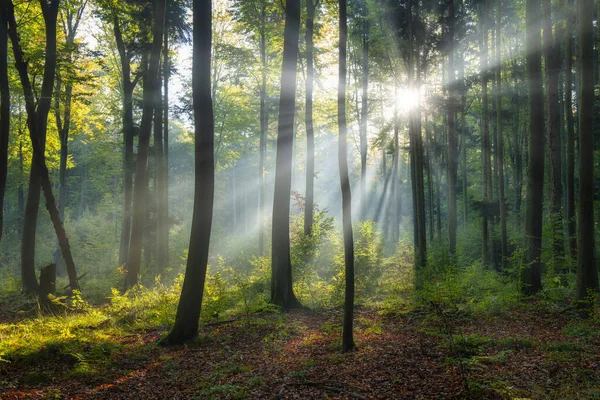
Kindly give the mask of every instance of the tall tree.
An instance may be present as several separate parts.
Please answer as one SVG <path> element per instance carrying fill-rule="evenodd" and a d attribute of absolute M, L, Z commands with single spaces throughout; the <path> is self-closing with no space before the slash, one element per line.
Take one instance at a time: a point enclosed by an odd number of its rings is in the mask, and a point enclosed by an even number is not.
<path fill-rule="evenodd" d="M 297 60 L 300 19 L 300 0 L 287 0 L 285 8 L 284 43 L 279 110 L 276 163 L 272 226 L 272 268 L 271 301 L 285 310 L 301 306 L 293 291 L 292 276 L 292 269 L 290 255 L 290 234 L 289 229 L 290 215 L 290 196 L 291 192 L 293 145 L 296 89 Z"/>
<path fill-rule="evenodd" d="M 344 246 L 345 278 L 345 294 L 342 342 L 342 352 L 348 352 L 354 350 L 355 346 L 353 338 L 354 287 L 354 248 L 351 213 L 351 194 L 348 171 L 346 138 L 347 134 L 346 113 L 347 39 L 347 0 L 339 0 L 339 51 L 338 116 L 339 137 L 338 148 L 338 160 L 342 197 L 342 210 Z"/>
<path fill-rule="evenodd" d="M 525 245 L 526 253 L 525 264 L 522 274 L 522 292 L 526 295 L 532 295 L 538 292 L 542 287 L 541 278 L 542 225 L 543 209 L 543 198 L 545 151 L 544 118 L 544 107 L 542 83 L 540 14 L 541 10 L 539 0 L 526 0 L 526 57 L 529 109 L 529 138 L 526 199 L 525 232 Z"/>
<path fill-rule="evenodd" d="M 82 0 L 73 4 L 67 3 L 60 12 L 65 40 L 64 68 L 57 68 L 55 88 L 54 111 L 56 126 L 59 135 L 60 147 L 59 180 L 59 198 L 58 207 L 60 219 L 64 222 L 64 216 L 67 199 L 67 174 L 68 144 L 71 125 L 71 109 L 73 97 L 73 93 L 74 77 L 69 72 L 72 68 L 73 59 L 77 49 L 75 41 L 79 25 L 86 8 L 87 0 Z M 60 249 L 60 245 L 57 244 L 54 254 L 54 263 L 59 267 L 63 262 Z M 64 99 L 62 92 L 63 82 L 64 84 Z"/>
<path fill-rule="evenodd" d="M 497 65 L 495 70 L 496 78 L 496 96 L 495 100 L 496 106 L 496 120 L 497 142 L 495 150 L 495 157 L 497 158 L 498 174 L 497 187 L 500 218 L 501 242 L 501 266 L 504 271 L 506 264 L 506 259 L 508 255 L 507 211 L 506 209 L 505 190 L 504 155 L 504 136 L 502 122 L 502 78 L 501 23 L 501 11 L 502 1 L 498 0 L 496 10 L 496 33 L 495 37 L 496 43 L 495 47 L 496 51 L 496 61 Z"/>
<path fill-rule="evenodd" d="M 129 254 L 127 265 L 127 273 L 125 285 L 126 290 L 138 284 L 142 254 L 142 243 L 146 205 L 145 199 L 148 188 L 148 158 L 150 137 L 152 126 L 153 114 L 157 101 L 161 101 L 158 95 L 160 88 L 158 81 L 160 59 L 164 34 L 164 26 L 166 7 L 166 0 L 157 0 L 154 10 L 153 38 L 148 66 L 144 74 L 142 119 L 140 124 L 138 150 L 135 173 L 135 182 L 133 192 L 133 210 Z"/>
<path fill-rule="evenodd" d="M 491 201 L 491 168 L 490 143 L 488 97 L 488 6 L 488 0 L 484 0 L 483 4 L 480 7 L 479 24 L 480 22 L 480 67 L 482 94 L 481 95 L 482 102 L 481 121 L 482 143 L 482 162 L 483 170 L 482 187 L 483 191 L 482 210 L 482 258 L 484 265 L 490 261 L 489 214 L 489 205 Z"/>
<path fill-rule="evenodd" d="M 314 41 L 313 43 L 315 10 L 318 5 L 319 1 L 307 0 L 306 45 L 306 66 L 307 70 L 306 81 L 306 93 L 305 116 L 307 146 L 306 187 L 304 225 L 304 235 L 311 235 L 312 230 L 314 206 L 314 185 L 315 163 L 314 138 L 313 115 L 313 97 L 314 75 Z"/>
<path fill-rule="evenodd" d="M 4 196 L 5 192 L 8 168 L 8 143 L 10 128 L 10 93 L 8 71 L 8 20 L 4 17 L 0 17 L 0 240 L 2 237 L 4 222 Z M 0 0 L 0 10 L 2 15 L 7 16 L 7 4 L 8 0 Z"/>
<path fill-rule="evenodd" d="M 454 57 L 455 25 L 455 13 L 454 0 L 448 0 L 448 10 L 449 14 L 448 31 L 448 40 L 449 44 L 448 51 L 448 70 L 449 76 L 448 80 L 449 96 L 447 111 L 448 119 L 448 149 L 447 168 L 448 190 L 448 220 L 449 250 L 453 255 L 456 251 L 457 209 L 456 192 L 457 170 L 456 140 L 455 137 L 455 117 L 456 113 L 455 108 L 456 97 L 455 90 L 456 85 L 455 76 Z"/>
<path fill-rule="evenodd" d="M 561 66 L 559 37 L 555 40 L 552 29 L 551 0 L 542 0 L 543 33 L 546 83 L 546 112 L 548 120 L 547 129 L 549 162 L 550 194 L 551 201 L 550 210 L 550 215 L 552 226 L 552 235 L 553 257 L 557 257 L 564 253 L 563 233 L 562 198 L 561 130 L 558 93 L 559 77 Z"/>
<path fill-rule="evenodd" d="M 368 98 L 369 76 L 369 30 L 368 7 L 367 1 L 360 2 L 361 8 L 361 34 L 360 34 L 362 46 L 362 64 L 361 69 L 362 73 L 362 77 L 361 81 L 362 85 L 361 104 L 359 132 L 360 136 L 361 179 L 360 184 L 361 197 L 360 202 L 361 205 L 360 214 L 361 219 L 366 219 L 366 210 L 368 202 L 367 189 L 367 166 L 368 144 L 367 130 L 368 124 Z"/>
<path fill-rule="evenodd" d="M 569 249 L 569 253 L 572 259 L 576 260 L 577 254 L 576 219 L 575 206 L 575 134 L 573 110 L 573 57 L 574 37 L 573 37 L 575 21 L 574 0 L 568 1 L 567 13 L 566 36 L 564 93 L 565 99 L 564 105 L 565 109 L 567 135 L 566 158 L 566 190 L 567 194 L 566 209 L 566 220 Z"/>
<path fill-rule="evenodd" d="M 27 226 L 32 237 L 28 237 L 27 245 L 29 250 L 35 252 L 35 234 L 40 196 L 40 191 L 43 190 L 46 204 L 65 262 L 71 290 L 80 290 L 78 279 L 67 236 L 56 205 L 49 176 L 49 172 L 45 162 L 45 141 L 57 62 L 57 45 L 56 28 L 59 5 L 59 0 L 47 1 L 41 0 L 40 4 L 45 25 L 45 34 L 46 42 L 43 78 L 39 100 L 36 107 L 33 89 L 28 70 L 28 63 L 25 58 L 19 39 L 13 4 L 10 0 L 7 5 L 7 17 L 9 24 L 9 34 L 12 45 L 16 68 L 18 72 L 25 97 L 28 126 L 33 149 L 33 161 L 31 167 L 29 192 L 37 190 L 37 198 L 32 195 L 31 202 L 28 194 L 28 206 L 25 217 L 27 222 L 27 213 L 35 213 L 35 219 L 32 215 L 28 222 L 33 225 Z M 22 261 L 25 257 L 28 264 L 22 263 L 22 269 L 23 287 L 24 291 L 36 291 L 38 287 L 35 275 L 34 254 L 24 257 L 22 248 Z M 22 238 L 25 242 L 25 232 Z"/>
<path fill-rule="evenodd" d="M 211 50 L 212 28 L 212 7 L 211 0 L 193 0 L 193 58 L 192 81 L 195 133 L 195 173 L 194 206 L 192 226 L 186 271 L 181 295 L 173 328 L 167 337 L 166 342 L 171 344 L 180 343 L 197 336 L 208 260 L 214 197 L 214 129 L 213 108 L 211 92 Z"/>
<path fill-rule="evenodd" d="M 594 93 L 594 87 L 592 83 L 594 79 L 593 28 L 594 4 L 592 0 L 579 0 L 578 10 L 579 22 L 579 174 L 579 201 L 577 259 L 577 274 L 576 295 L 582 306 L 591 307 L 588 298 L 598 293 L 598 273 L 596 267 L 595 258 L 594 221 L 594 145 L 593 141 Z"/>

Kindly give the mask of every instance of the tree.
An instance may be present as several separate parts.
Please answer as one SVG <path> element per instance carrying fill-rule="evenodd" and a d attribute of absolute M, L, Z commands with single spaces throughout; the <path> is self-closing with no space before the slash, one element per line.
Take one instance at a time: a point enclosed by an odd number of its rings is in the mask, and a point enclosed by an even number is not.
<path fill-rule="evenodd" d="M 292 269 L 290 255 L 290 241 L 289 222 L 292 167 L 293 134 L 294 128 L 296 85 L 296 75 L 300 18 L 300 0 L 290 0 L 286 2 L 285 13 L 284 43 L 279 110 L 275 180 L 272 225 L 272 268 L 271 301 L 285 310 L 301 306 L 293 291 L 292 278 Z"/>
<path fill-rule="evenodd" d="M 208 261 L 208 253 L 211 233 L 214 193 L 214 131 L 213 108 L 211 93 L 211 65 L 212 9 L 211 0 L 193 0 L 193 61 L 192 82 L 195 131 L 195 161 L 194 206 L 192 226 L 186 271 L 174 326 L 166 339 L 167 343 L 174 344 L 183 342 L 197 336 Z"/>
<path fill-rule="evenodd" d="M 9 34 L 12 45 L 16 68 L 18 72 L 25 96 L 27 115 L 27 122 L 33 149 L 33 160 L 31 168 L 29 193 L 37 189 L 37 199 L 35 194 L 30 198 L 28 193 L 28 207 L 26 213 L 36 214 L 30 217 L 29 223 L 34 225 L 24 225 L 29 229 L 29 233 L 33 232 L 33 241 L 29 235 L 26 245 L 30 251 L 35 252 L 35 233 L 40 195 L 40 190 L 43 190 L 46 204 L 66 265 L 71 290 L 80 290 L 78 279 L 68 239 L 56 205 L 49 176 L 49 172 L 45 160 L 45 140 L 48 123 L 48 114 L 50 110 L 57 60 L 57 46 L 56 27 L 59 5 L 59 0 L 48 1 L 41 0 L 40 3 L 45 25 L 46 44 L 42 86 L 39 99 L 36 106 L 31 82 L 28 71 L 28 65 L 21 47 L 12 0 L 7 3 L 7 17 L 9 25 Z M 37 280 L 35 276 L 34 254 L 29 254 L 25 257 L 22 248 L 22 259 L 26 260 L 28 264 L 22 263 L 23 291 L 37 291 L 38 287 Z M 25 242 L 25 233 L 22 234 Z"/>
<path fill-rule="evenodd" d="M 456 97 L 454 88 L 456 87 L 455 77 L 454 58 L 455 22 L 455 15 L 454 0 L 448 0 L 449 21 L 448 36 L 449 45 L 448 52 L 449 90 L 449 98 L 447 110 L 448 118 L 448 154 L 447 165 L 448 187 L 448 222 L 449 248 L 451 255 L 456 252 L 457 209 L 456 196 L 457 164 L 455 128 L 455 107 Z"/>
<path fill-rule="evenodd" d="M 482 157 L 482 187 L 483 191 L 482 208 L 482 260 L 485 265 L 490 261 L 489 226 L 489 205 L 491 201 L 491 169 L 490 146 L 489 120 L 488 99 L 488 30 L 487 26 L 488 14 L 488 0 L 484 0 L 483 4 L 480 7 L 479 24 L 480 22 L 480 63 L 481 85 L 482 90 L 481 95 L 482 109 L 481 113 Z"/>
<path fill-rule="evenodd" d="M 338 111 L 339 140 L 338 145 L 338 160 L 342 198 L 342 210 L 344 246 L 345 285 L 344 317 L 342 339 L 342 352 L 348 352 L 354 350 L 355 346 L 353 338 L 354 287 L 354 246 L 351 213 L 351 192 L 348 171 L 346 138 L 347 134 L 346 117 L 346 81 L 347 69 L 346 65 L 347 49 L 347 0 L 339 0 L 339 58 Z"/>
<path fill-rule="evenodd" d="M 505 190 L 504 155 L 504 136 L 502 122 L 502 72 L 501 31 L 501 0 L 498 0 L 496 12 L 496 33 L 495 37 L 496 43 L 496 61 L 497 65 L 496 70 L 496 96 L 495 100 L 496 104 L 496 120 L 497 142 L 495 154 L 497 159 L 498 173 L 497 188 L 500 218 L 501 240 L 501 266 L 504 271 L 506 264 L 506 259 L 508 255 L 507 211 L 506 209 Z"/>
<path fill-rule="evenodd" d="M 539 0 L 526 0 L 526 56 L 529 108 L 529 138 L 526 201 L 525 230 L 525 264 L 522 275 L 522 290 L 525 295 L 533 295 L 541 289 L 541 261 L 542 239 L 543 195 L 544 165 L 545 161 L 544 106 L 542 84 L 541 53 L 540 14 L 541 10 Z"/>
<path fill-rule="evenodd" d="M 576 221 L 575 204 L 575 136 L 572 95 L 573 89 L 573 51 L 574 43 L 573 32 L 575 23 L 574 1 L 570 0 L 567 14 L 566 35 L 565 66 L 564 92 L 565 102 L 564 101 L 567 132 L 566 161 L 566 190 L 567 194 L 566 209 L 566 220 L 569 249 L 569 253 L 572 259 L 576 259 L 577 255 Z"/>
<path fill-rule="evenodd" d="M 564 253 L 563 233 L 562 196 L 561 128 L 558 97 L 559 77 L 561 68 L 560 47 L 558 32 L 555 39 L 552 32 L 551 0 L 542 0 L 543 35 L 544 43 L 545 74 L 546 80 L 546 93 L 548 141 L 549 164 L 550 194 L 551 201 L 550 210 L 550 215 L 552 226 L 552 235 L 553 257 L 555 259 Z"/>
<path fill-rule="evenodd" d="M 306 190 L 304 222 L 304 235 L 311 235 L 313 221 L 314 203 L 314 185 L 315 163 L 314 138 L 313 115 L 313 97 L 314 75 L 314 45 L 313 41 L 315 10 L 318 6 L 319 1 L 307 0 L 306 45 L 306 67 L 307 71 L 306 78 L 306 94 L 305 117 L 307 144 Z"/>
<path fill-rule="evenodd" d="M 591 307 L 588 296 L 598 294 L 598 273 L 596 267 L 595 258 L 594 221 L 594 147 L 593 143 L 594 87 L 592 83 L 594 78 L 593 31 L 593 0 L 579 0 L 578 10 L 579 14 L 579 102 L 579 201 L 577 259 L 577 274 L 576 295 L 582 306 Z"/>
<path fill-rule="evenodd" d="M 142 248 L 142 240 L 144 229 L 146 198 L 148 187 L 148 158 L 150 137 L 152 126 L 153 112 L 160 100 L 159 71 L 160 58 L 164 33 L 164 25 L 166 9 L 166 0 L 157 0 L 155 6 L 153 30 L 153 41 L 151 47 L 150 58 L 144 78 L 142 119 L 140 124 L 139 133 L 138 153 L 136 161 L 135 180 L 133 191 L 133 209 L 130 244 L 125 289 L 133 288 L 138 282 L 141 264 Z"/>
<path fill-rule="evenodd" d="M 65 39 L 64 71 L 61 71 L 61 67 L 57 68 L 54 103 L 54 110 L 56 126 L 59 135 L 60 145 L 59 190 L 59 201 L 58 208 L 61 221 L 64 221 L 64 214 L 67 201 L 67 167 L 69 134 L 71 126 L 71 109 L 73 97 L 73 89 L 75 77 L 70 72 L 73 67 L 74 58 L 79 45 L 75 43 L 78 28 L 87 4 L 87 0 L 82 0 L 72 4 L 68 2 L 60 13 Z M 57 267 L 62 265 L 62 259 L 59 245 L 58 244 L 54 254 L 54 263 Z M 62 88 L 63 82 L 65 83 L 64 92 L 64 99 L 62 96 Z M 64 108 L 61 110 L 61 103 Z"/>
<path fill-rule="evenodd" d="M 4 222 L 4 199 L 8 169 L 8 151 L 10 127 L 10 94 L 8 70 L 8 20 L 5 18 L 0 18 L 0 240 L 2 237 Z M 2 11 L 2 15 L 7 15 L 7 4 L 8 0 L 2 0 L 0 3 L 0 11 Z"/>

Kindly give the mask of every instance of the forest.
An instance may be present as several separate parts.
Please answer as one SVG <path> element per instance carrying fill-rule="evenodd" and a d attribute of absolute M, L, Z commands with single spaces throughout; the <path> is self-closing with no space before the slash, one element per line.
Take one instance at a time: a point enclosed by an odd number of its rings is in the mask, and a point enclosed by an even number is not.
<path fill-rule="evenodd" d="M 0 0 L 0 399 L 600 399 L 600 307 L 595 222 L 600 209 L 600 0 Z"/>

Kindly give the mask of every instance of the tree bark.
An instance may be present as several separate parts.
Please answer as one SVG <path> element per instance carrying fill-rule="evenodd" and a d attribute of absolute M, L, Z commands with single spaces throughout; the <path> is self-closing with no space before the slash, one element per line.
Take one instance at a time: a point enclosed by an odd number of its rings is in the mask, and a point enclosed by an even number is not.
<path fill-rule="evenodd" d="M 307 148 L 306 189 L 304 223 L 304 234 L 308 236 L 311 235 L 312 231 L 314 204 L 314 185 L 315 163 L 314 138 L 313 117 L 313 95 L 314 71 L 313 48 L 314 50 L 313 38 L 315 7 L 314 0 L 307 0 L 306 44 L 306 59 L 307 65 L 306 88 L 305 118 L 307 141 Z"/>
<path fill-rule="evenodd" d="M 23 290 L 29 291 L 38 289 L 35 273 L 34 255 L 23 256 L 24 248 L 29 249 L 33 254 L 35 250 L 35 232 L 40 195 L 42 189 L 47 208 L 64 257 L 71 290 L 79 290 L 75 266 L 70 249 L 69 241 L 60 218 L 53 194 L 48 171 L 45 161 L 45 138 L 47 130 L 47 119 L 50 109 L 57 61 L 56 46 L 57 48 L 56 26 L 59 4 L 59 0 L 49 1 L 40 0 L 45 26 L 46 46 L 43 78 L 40 96 L 36 108 L 34 100 L 33 90 L 28 74 L 28 65 L 22 50 L 19 39 L 12 1 L 8 1 L 8 9 L 9 33 L 13 47 L 16 68 L 19 74 L 26 101 L 27 120 L 33 149 L 33 159 L 30 177 L 36 179 L 30 179 L 30 194 L 37 186 L 37 203 L 34 195 L 30 204 L 28 195 L 28 205 L 25 216 L 26 220 L 29 212 L 34 213 L 29 222 L 35 224 L 28 226 L 29 234 L 33 233 L 33 237 L 29 236 L 27 246 L 23 242 L 22 251 L 22 258 L 31 264 L 26 266 L 23 262 L 22 268 L 23 276 Z M 27 238 L 23 232 L 23 241 Z M 33 277 L 28 275 L 34 273 Z"/>
<path fill-rule="evenodd" d="M 126 266 L 128 260 L 130 243 L 132 216 L 133 180 L 134 168 L 134 144 L 135 130 L 133 112 L 133 92 L 137 83 L 137 76 L 132 82 L 131 75 L 131 61 L 132 55 L 128 53 L 127 48 L 123 39 L 118 17 L 115 12 L 113 19 L 113 29 L 121 66 L 122 84 L 123 98 L 122 102 L 123 110 L 122 119 L 124 148 L 123 159 L 123 212 L 120 241 L 119 256 L 119 267 Z"/>
<path fill-rule="evenodd" d="M 481 99 L 482 97 L 482 143 L 483 188 L 482 228 L 482 259 L 484 266 L 490 262 L 489 223 L 488 208 L 491 198 L 491 184 L 490 180 L 491 176 L 490 142 L 489 123 L 488 98 L 488 30 L 487 26 L 488 10 L 488 1 L 486 0 L 481 6 L 479 19 L 480 23 L 480 68 L 482 92 Z"/>
<path fill-rule="evenodd" d="M 6 18 L 1 18 L 0 21 L 0 241 L 2 237 L 4 217 L 4 197 L 7 179 L 8 163 L 8 142 L 10 130 L 10 93 L 8 71 L 8 22 Z M 7 0 L 0 0 L 0 11 L 2 11 L 2 15 L 7 15 Z"/>
<path fill-rule="evenodd" d="M 529 138 L 527 180 L 527 190 L 525 224 L 525 245 L 526 253 L 525 264 L 522 274 L 522 292 L 526 295 L 533 295 L 541 289 L 541 267 L 543 200 L 544 168 L 545 158 L 544 107 L 542 83 L 540 17 L 541 9 L 539 0 L 526 0 L 526 57 L 529 103 Z"/>
<path fill-rule="evenodd" d="M 573 75 L 572 71 L 573 65 L 573 54 L 574 40 L 573 36 L 575 23 L 574 0 L 569 0 L 568 5 L 566 41 L 565 62 L 565 111 L 567 132 L 566 183 L 567 200 L 566 205 L 566 216 L 569 253 L 574 261 L 577 259 L 577 241 L 576 224 L 575 201 L 575 134 L 572 97 L 573 95 Z"/>
<path fill-rule="evenodd" d="M 547 132 L 548 140 L 548 152 L 550 156 L 549 171 L 550 187 L 550 213 L 552 228 L 552 244 L 554 261 L 564 254 L 562 203 L 562 192 L 561 135 L 558 93 L 559 77 L 561 67 L 559 38 L 554 39 L 552 31 L 551 0 L 542 0 L 543 32 L 545 65 L 547 114 L 548 118 Z"/>
<path fill-rule="evenodd" d="M 260 120 L 259 163 L 258 167 L 259 187 L 259 219 L 258 223 L 259 235 L 258 239 L 259 255 L 264 255 L 264 241 L 265 233 L 264 220 L 265 198 L 264 167 L 266 156 L 266 148 L 268 123 L 268 108 L 266 103 L 267 97 L 266 87 L 267 79 L 266 34 L 266 3 L 262 2 L 261 15 L 262 23 L 260 33 L 260 48 L 261 70 L 260 107 Z"/>
<path fill-rule="evenodd" d="M 214 122 L 211 92 L 211 66 L 212 8 L 210 0 L 193 0 L 193 63 L 192 82 L 195 130 L 195 173 L 194 206 L 192 226 L 186 271 L 174 326 L 166 339 L 166 343 L 173 344 L 181 343 L 197 336 L 207 268 L 213 209 L 214 193 Z"/>
<path fill-rule="evenodd" d="M 454 33 L 455 17 L 454 0 L 448 0 L 449 22 L 448 39 L 450 43 L 448 55 L 448 70 L 449 76 L 448 83 L 449 95 L 447 108 L 448 128 L 447 172 L 448 186 L 448 222 L 449 250 L 451 254 L 455 254 L 456 250 L 457 210 L 457 198 L 456 191 L 457 169 L 456 143 L 455 134 L 455 107 L 456 97 L 455 90 L 456 84 L 455 80 L 454 55 Z"/>
<path fill-rule="evenodd" d="M 360 216 L 362 220 L 366 219 L 368 198 L 367 195 L 367 166 L 368 144 L 367 130 L 368 122 L 368 96 L 369 74 L 369 44 L 368 40 L 369 26 L 367 12 L 367 7 L 365 7 L 365 15 L 362 16 L 363 31 L 361 35 L 362 43 L 362 89 L 360 119 L 360 146 L 361 168 L 361 179 L 360 183 L 361 197 L 360 205 L 361 203 Z"/>
<path fill-rule="evenodd" d="M 271 301 L 285 310 L 301 306 L 293 291 L 292 270 L 290 255 L 290 236 L 289 232 L 290 196 L 291 191 L 293 146 L 295 107 L 297 62 L 300 19 L 300 0 L 288 0 L 285 9 L 284 45 L 279 106 L 279 114 L 274 195 L 272 226 L 272 268 Z"/>
<path fill-rule="evenodd" d="M 500 217 L 501 243 L 501 269 L 505 271 L 508 254 L 507 212 L 506 208 L 505 191 L 504 153 L 504 137 L 502 123 L 502 78 L 501 74 L 502 68 L 501 41 L 501 0 L 497 0 L 496 35 L 496 60 L 497 64 L 496 71 L 496 121 L 497 141 L 496 152 L 498 171 L 498 178 L 497 182 L 498 188 L 498 197 Z"/>
<path fill-rule="evenodd" d="M 354 292 L 354 255 L 351 210 L 351 194 L 348 171 L 346 138 L 347 134 L 346 117 L 346 86 L 347 28 L 347 5 L 346 0 L 339 0 L 339 36 L 339 73 L 338 96 L 338 124 L 339 128 L 338 159 L 342 197 L 342 211 L 344 246 L 345 276 L 345 290 L 344 313 L 342 340 L 342 352 L 348 352 L 355 349 L 353 334 Z"/>
<path fill-rule="evenodd" d="M 133 211 L 129 255 L 127 266 L 125 289 L 130 289 L 138 283 L 140 271 L 142 254 L 142 241 L 144 228 L 145 210 L 146 205 L 145 198 L 148 187 L 148 169 L 147 165 L 149 149 L 149 144 L 152 125 L 153 112 L 158 100 L 157 92 L 159 92 L 158 75 L 164 28 L 166 0 L 158 0 L 155 5 L 153 33 L 153 40 L 151 48 L 150 61 L 144 79 L 143 102 L 142 120 L 140 125 L 138 151 L 135 174 L 136 178 L 133 193 Z"/>
<path fill-rule="evenodd" d="M 589 308 L 593 306 L 598 290 L 598 273 L 596 267 L 595 258 L 594 221 L 594 148 L 593 137 L 594 97 L 594 87 L 592 83 L 594 78 L 593 31 L 593 0 L 579 0 L 578 10 L 579 14 L 579 151 L 579 200 L 577 257 L 577 272 L 576 295 L 581 307 Z"/>

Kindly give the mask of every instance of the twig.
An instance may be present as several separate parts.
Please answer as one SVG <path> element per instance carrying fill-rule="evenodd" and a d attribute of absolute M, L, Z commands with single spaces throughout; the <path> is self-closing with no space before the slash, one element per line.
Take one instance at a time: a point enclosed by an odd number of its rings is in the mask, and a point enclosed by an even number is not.
<path fill-rule="evenodd" d="M 238 321 L 243 318 L 239 317 L 237 318 L 228 320 L 218 321 L 210 323 L 203 324 L 203 326 L 214 326 L 226 324 Z"/>
<path fill-rule="evenodd" d="M 80 280 L 88 274 L 88 272 L 85 272 L 85 273 L 78 277 L 77 280 L 78 281 Z M 68 284 L 66 284 L 68 285 L 64 286 L 63 290 L 69 289 L 68 288 L 72 285 Z"/>

